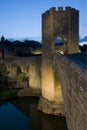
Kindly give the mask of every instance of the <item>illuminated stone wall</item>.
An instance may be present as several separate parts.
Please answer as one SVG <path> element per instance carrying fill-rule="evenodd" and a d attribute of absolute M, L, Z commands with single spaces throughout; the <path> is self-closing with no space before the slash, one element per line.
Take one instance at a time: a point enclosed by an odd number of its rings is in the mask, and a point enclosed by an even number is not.
<path fill-rule="evenodd" d="M 63 46 L 63 49 L 65 54 L 78 52 L 78 48 L 79 28 L 79 14 L 78 10 L 76 10 L 70 7 L 66 7 L 64 11 L 62 7 L 57 8 L 59 9 L 57 11 L 54 7 L 42 14 L 42 94 L 45 99 L 45 97 L 49 100 L 54 100 L 55 96 L 55 74 L 54 67 L 55 61 L 54 61 L 55 47 L 54 41 L 58 36 L 64 38 L 62 39 L 66 41 L 65 42 Z"/>
<path fill-rule="evenodd" d="M 16 80 L 22 75 L 26 76 L 25 77 L 29 78 L 29 82 L 28 87 L 27 89 L 26 87 L 26 84 L 25 87 L 26 90 L 20 93 L 20 95 L 26 96 L 33 95 L 32 93 L 34 90 L 34 96 L 36 92 L 37 97 L 39 92 L 40 94 L 41 92 L 41 56 L 33 56 L 29 57 L 19 57 L 9 58 L 1 59 L 0 62 L 0 68 L 2 68 L 1 72 L 2 71 L 3 71 L 2 73 L 10 78 L 12 78 Z M 28 88 L 30 88 L 31 88 L 31 92 L 32 91 L 30 95 L 30 90 L 29 92 Z M 22 80 L 21 78 L 20 80 Z"/>
<path fill-rule="evenodd" d="M 86 68 L 82 67 L 77 64 L 76 64 L 72 61 L 68 59 L 67 58 L 57 54 L 55 59 L 56 61 L 55 68 L 60 80 L 63 96 L 64 103 L 65 109 L 65 114 L 67 121 L 68 126 L 68 130 L 87 130 L 87 72 Z"/>
<path fill-rule="evenodd" d="M 31 57 L 31 62 L 29 62 L 29 86 L 36 89 L 41 89 L 41 57 L 37 56 L 39 57 Z"/>
<path fill-rule="evenodd" d="M 55 66 L 55 61 L 54 54 L 56 53 L 55 46 L 55 42 L 54 42 L 57 37 L 61 37 L 64 41 L 63 50 L 64 52 L 62 53 L 66 54 L 78 52 L 79 49 L 78 49 L 79 27 L 79 14 L 78 10 L 74 9 L 70 7 L 66 7 L 64 11 L 62 7 L 57 8 L 59 9 L 57 11 L 54 7 L 42 14 L 42 64 L 41 68 L 42 84 L 42 99 L 39 104 L 39 108 L 43 109 L 43 111 L 53 114 L 53 109 L 58 108 L 62 110 L 63 110 L 63 100 L 62 95 L 61 86 L 59 82 L 59 77 L 60 76 L 56 75 Z M 56 112 L 56 110 L 54 110 L 54 113 L 57 114 L 64 114 L 64 111 Z M 50 108 L 48 111 L 47 108 L 51 105 L 51 107 L 50 107 L 52 111 L 50 112 Z M 52 104 L 52 101 L 55 107 L 52 108 L 51 102 Z M 46 105 L 46 110 L 45 108 Z M 47 99 L 47 103 L 46 101 Z M 42 103 L 43 101 L 43 105 Z"/>

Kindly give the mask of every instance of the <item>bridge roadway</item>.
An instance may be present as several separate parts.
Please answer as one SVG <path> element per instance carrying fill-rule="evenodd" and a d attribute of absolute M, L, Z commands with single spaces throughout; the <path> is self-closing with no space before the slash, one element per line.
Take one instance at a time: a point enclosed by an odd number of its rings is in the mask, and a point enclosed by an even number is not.
<path fill-rule="evenodd" d="M 81 53 L 69 54 L 68 57 L 70 59 L 76 63 L 86 68 L 87 68 L 87 53 L 83 52 L 85 53 Z"/>

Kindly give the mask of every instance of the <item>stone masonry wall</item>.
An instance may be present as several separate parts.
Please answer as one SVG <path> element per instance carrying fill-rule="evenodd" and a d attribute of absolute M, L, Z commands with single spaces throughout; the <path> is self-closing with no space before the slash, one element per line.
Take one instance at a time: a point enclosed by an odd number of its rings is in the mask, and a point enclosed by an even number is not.
<path fill-rule="evenodd" d="M 63 8 L 64 7 L 59 7 L 57 11 L 54 6 L 53 8 L 52 6 L 52 9 L 51 7 L 49 11 L 48 9 L 45 13 L 42 14 L 42 38 L 43 46 L 42 44 L 43 50 L 42 48 L 43 52 L 45 48 L 45 52 L 47 47 L 48 55 L 50 50 L 53 52 L 51 53 L 55 53 L 54 46 L 54 42 L 57 37 L 60 37 L 65 41 L 63 42 L 67 41 L 66 45 L 64 49 L 65 52 L 65 50 L 68 51 L 64 53 L 73 53 L 78 52 L 79 48 L 78 50 L 79 33 L 79 11 L 70 7 L 66 7 L 64 11 Z"/>
<path fill-rule="evenodd" d="M 32 59 L 30 63 L 29 64 L 29 86 L 36 89 L 41 89 L 41 57 L 32 57 Z"/>
<path fill-rule="evenodd" d="M 56 59 L 55 57 L 56 63 L 56 70 L 59 75 L 60 81 L 62 87 L 63 97 L 64 101 L 65 109 L 66 118 L 68 126 L 68 130 L 87 130 L 87 70 L 84 68 L 76 64 L 65 57 L 64 57 L 61 55 L 56 55 Z"/>
<path fill-rule="evenodd" d="M 18 92 L 18 96 L 39 96 L 41 93 L 41 56 L 33 56 L 29 57 L 25 57 L 19 58 L 21 57 L 15 58 L 11 58 L 1 59 L 0 62 L 0 68 L 4 67 L 3 68 L 2 70 L 1 70 L 3 74 L 6 74 L 4 75 L 9 77 L 7 78 L 11 81 L 17 81 L 16 89 L 17 88 L 23 88 Z M 28 78 L 27 82 L 25 84 L 26 77 L 27 78 Z M 17 74 L 17 71 L 20 70 L 20 73 Z M 25 78 L 23 78 L 24 76 Z"/>

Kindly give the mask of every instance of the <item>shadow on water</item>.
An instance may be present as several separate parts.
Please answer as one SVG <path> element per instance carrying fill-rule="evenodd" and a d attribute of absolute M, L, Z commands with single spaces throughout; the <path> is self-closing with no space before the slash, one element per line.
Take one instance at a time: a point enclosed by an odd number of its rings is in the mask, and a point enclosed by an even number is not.
<path fill-rule="evenodd" d="M 5 129 L 12 130 L 67 130 L 66 121 L 64 117 L 60 117 L 51 115 L 48 115 L 38 110 L 37 111 L 37 106 L 39 99 L 39 98 L 30 97 L 28 98 L 19 98 L 13 99 L 9 101 L 5 102 L 1 102 L 0 105 L 0 122 L 2 122 L 2 124 L 6 125 L 6 121 L 10 126 L 9 126 L 7 125 L 8 128 L 4 127 L 4 129 L 1 124 L 0 126 L 0 130 L 7 130 Z M 11 125 L 13 125 L 13 127 L 12 129 Z M 8 118 L 9 118 L 9 122 L 8 122 Z M 7 116 L 7 120 L 6 118 Z M 3 123 L 2 121 L 3 119 Z M 16 122 L 17 120 L 17 124 Z"/>

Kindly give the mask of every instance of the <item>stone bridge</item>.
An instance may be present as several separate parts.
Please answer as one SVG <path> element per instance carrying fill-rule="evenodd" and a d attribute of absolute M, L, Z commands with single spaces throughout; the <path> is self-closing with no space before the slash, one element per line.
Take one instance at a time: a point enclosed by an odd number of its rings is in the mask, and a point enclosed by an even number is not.
<path fill-rule="evenodd" d="M 44 76 L 42 80 L 41 75 L 41 58 L 42 60 L 41 56 L 36 56 L 25 58 L 16 58 L 2 59 L 0 60 L 0 64 L 4 66 L 2 67 L 5 67 L 5 70 L 12 74 L 13 74 L 16 76 L 18 72 L 16 71 L 21 70 L 21 72 L 27 74 L 29 77 L 29 83 L 30 87 L 34 88 L 37 90 L 38 88 L 42 90 L 42 95 L 39 102 L 38 109 L 39 109 L 46 113 L 51 114 L 63 116 L 64 114 L 66 117 L 66 118 L 69 130 L 86 130 L 87 128 L 87 81 L 86 58 L 87 54 L 78 53 L 76 54 L 69 55 L 65 56 L 60 54 L 55 54 L 54 56 L 55 62 L 54 66 L 55 76 L 55 85 L 52 86 L 53 82 L 50 72 L 51 70 L 49 66 L 46 66 L 45 71 L 45 78 L 44 80 Z M 45 83 L 45 87 L 43 84 L 41 86 L 41 82 L 46 82 Z M 80 56 L 80 60 L 79 61 L 78 55 Z M 84 60 L 82 59 L 84 56 Z M 21 69 L 16 69 L 19 68 Z M 77 56 L 77 60 L 76 58 Z"/>

